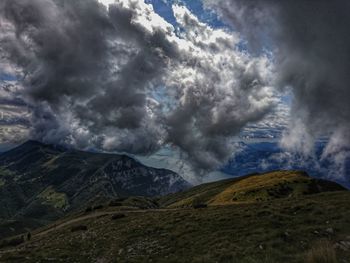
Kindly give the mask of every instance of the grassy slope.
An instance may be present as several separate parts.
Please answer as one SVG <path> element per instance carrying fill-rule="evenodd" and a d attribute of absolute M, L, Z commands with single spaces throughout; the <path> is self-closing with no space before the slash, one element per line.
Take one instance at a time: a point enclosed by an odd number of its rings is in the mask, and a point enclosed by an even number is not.
<path fill-rule="evenodd" d="M 318 241 L 326 239 L 335 245 L 341 241 L 350 242 L 350 191 L 339 191 L 310 194 L 320 187 L 329 187 L 332 191 L 336 185 L 318 181 L 305 181 L 303 188 L 300 182 L 292 193 L 283 191 L 281 196 L 277 196 L 278 191 L 266 199 L 256 201 L 257 196 L 261 197 L 268 186 L 269 176 L 271 176 L 273 189 L 279 189 L 284 184 L 296 184 L 295 179 L 285 174 L 280 178 L 267 174 L 265 183 L 256 185 L 257 194 L 247 202 L 231 202 L 232 198 L 226 199 L 240 188 L 244 192 L 251 191 L 252 184 L 260 179 L 253 176 L 248 177 L 233 184 L 230 180 L 199 186 L 189 191 L 165 197 L 159 201 L 165 205 L 173 204 L 189 198 L 194 194 L 211 204 L 208 208 L 201 209 L 185 208 L 169 208 L 145 210 L 124 210 L 128 207 L 107 207 L 88 214 L 79 214 L 60 222 L 41 233 L 34 231 L 32 240 L 14 248 L 0 251 L 0 262 L 44 262 L 48 261 L 81 262 L 152 262 L 203 262 L 304 262 L 306 252 Z M 350 258 L 350 248 L 347 252 L 337 247 L 336 251 L 339 262 Z M 121 210 L 127 217 L 116 220 L 111 220 L 112 214 Z M 84 231 L 70 232 L 73 225 L 86 225 L 88 229 Z M 149 204 L 149 200 L 138 198 L 136 202 Z M 136 200 L 126 200 L 122 205 L 132 205 Z M 304 180 L 308 177 L 300 176 Z"/>
<path fill-rule="evenodd" d="M 223 205 L 266 201 L 278 198 L 291 197 L 299 196 L 316 193 L 324 191 L 331 191 L 344 190 L 338 184 L 327 181 L 315 179 L 308 176 L 304 172 L 298 171 L 276 171 L 260 175 L 262 174 L 254 174 L 243 177 L 221 181 L 213 183 L 205 184 L 192 188 L 187 191 L 167 196 L 161 200 L 162 204 L 169 207 L 184 207 L 191 206 L 196 203 L 204 203 L 208 205 Z"/>
<path fill-rule="evenodd" d="M 100 210 L 97 217 L 89 218 L 52 231 L 43 236 L 37 235 L 30 241 L 12 251 L 5 253 L 1 253 L 0 261 L 7 262 L 17 262 L 25 259 L 29 262 L 38 262 L 47 260 L 56 261 L 60 259 L 70 262 L 95 262 L 99 260 L 103 262 L 144 262 L 151 259 L 155 262 L 284 262 L 303 262 L 304 256 L 313 243 L 324 238 L 330 239 L 333 244 L 341 240 L 346 240 L 350 234 L 350 215 L 349 192 L 333 192 L 313 195 L 302 198 L 289 198 L 258 204 L 258 203 L 221 206 L 213 206 L 206 209 L 180 209 L 125 212 L 126 217 L 118 220 L 111 220 L 111 214 L 102 215 L 110 211 Z M 83 224 L 88 227 L 88 231 L 70 232 L 71 226 Z M 338 259 L 349 257 L 350 253 L 338 250 Z M 327 231 L 330 227 L 335 233 Z"/>

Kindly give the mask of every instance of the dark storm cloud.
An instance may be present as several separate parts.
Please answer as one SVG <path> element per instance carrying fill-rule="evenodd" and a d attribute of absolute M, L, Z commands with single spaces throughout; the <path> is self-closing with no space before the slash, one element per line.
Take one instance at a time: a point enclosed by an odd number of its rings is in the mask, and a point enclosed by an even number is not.
<path fill-rule="evenodd" d="M 224 1 L 204 0 L 208 7 L 213 8 L 229 23 L 246 37 L 248 46 L 252 51 L 257 52 L 265 47 L 274 51 L 276 74 L 275 85 L 281 88 L 291 88 L 293 93 L 292 118 L 289 129 L 281 143 L 290 149 L 296 147 L 305 152 L 311 151 L 315 138 L 323 135 L 330 136 L 330 141 L 324 155 L 332 154 L 336 155 L 344 145 L 350 145 L 350 36 L 349 32 L 350 24 L 350 2 L 346 0 L 285 1 L 269 0 L 246 1 L 240 0 Z"/>
<path fill-rule="evenodd" d="M 3 106 L 12 106 L 21 107 L 21 106 L 25 107 L 27 104 L 20 98 L 0 98 L 0 107 Z"/>
<path fill-rule="evenodd" d="M 165 66 L 160 53 L 164 52 L 173 55 L 176 51 L 169 47 L 161 33 L 148 34 L 140 27 L 131 23 L 134 10 L 115 6 L 107 12 L 106 7 L 92 0 L 66 1 L 44 1 L 40 0 L 28 1 L 10 1 L 2 2 L 2 15 L 15 27 L 15 35 L 4 38 L 1 43 L 11 60 L 24 69 L 27 98 L 35 105 L 46 103 L 54 115 L 49 118 L 46 111 L 45 117 L 37 113 L 33 114 L 34 131 L 34 137 L 43 138 L 43 133 L 50 131 L 44 138 L 50 140 L 65 139 L 67 131 L 62 131 L 66 124 L 64 119 L 60 120 L 62 112 L 71 110 L 82 126 L 86 126 L 88 130 L 97 133 L 109 126 L 122 129 L 144 129 L 142 122 L 146 120 L 146 97 L 144 93 L 145 84 L 161 75 L 161 71 Z M 141 144 L 139 151 L 147 151 Z M 63 135 L 56 134 L 59 130 Z"/>
<path fill-rule="evenodd" d="M 201 22 L 184 7 L 175 6 L 174 11 L 181 29 L 176 35 L 174 27 L 154 13 L 153 9 L 142 1 L 119 0 L 108 8 L 94 0 L 3 0 L 0 4 L 0 51 L 2 56 L 20 71 L 19 78 L 23 87 L 21 97 L 29 106 L 31 113 L 32 137 L 48 142 L 69 144 L 79 148 L 95 148 L 110 151 L 121 151 L 146 154 L 154 152 L 163 144 L 178 146 L 196 168 L 205 169 L 217 168 L 231 156 L 233 148 L 229 140 L 248 123 L 258 121 L 270 112 L 276 101 L 272 89 L 268 84 L 271 63 L 265 56 L 252 56 L 235 48 L 241 40 L 236 35 L 222 30 L 215 30 Z M 162 96 L 152 96 L 161 88 L 166 88 Z"/>

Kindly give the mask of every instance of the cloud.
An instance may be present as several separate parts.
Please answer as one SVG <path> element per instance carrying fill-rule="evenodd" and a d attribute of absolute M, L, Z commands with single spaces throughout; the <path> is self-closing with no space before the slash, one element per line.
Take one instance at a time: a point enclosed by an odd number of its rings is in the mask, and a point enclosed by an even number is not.
<path fill-rule="evenodd" d="M 135 154 L 152 154 L 164 145 L 170 145 L 178 148 L 194 168 L 205 170 L 217 168 L 230 157 L 234 148 L 229 140 L 249 123 L 261 120 L 278 102 L 274 89 L 270 86 L 272 66 L 269 58 L 264 55 L 250 55 L 239 48 L 241 40 L 237 34 L 221 29 L 214 29 L 198 20 L 186 7 L 174 5 L 172 9 L 180 27 L 176 28 L 154 12 L 152 6 L 141 1 L 127 0 L 108 1 L 108 7 L 94 0 L 3 0 L 0 5 L 0 17 L 7 30 L 0 31 L 1 55 L 16 71 L 19 82 L 24 88 L 19 97 L 28 105 L 30 112 L 31 137 L 45 141 L 70 145 L 82 149 L 93 148 L 105 151 L 123 151 Z"/>
<path fill-rule="evenodd" d="M 168 136 L 168 141 L 178 146 L 189 154 L 189 158 L 202 167 L 208 168 L 217 167 L 231 155 L 235 147 L 230 143 L 232 136 L 237 134 L 247 123 L 259 120 L 265 116 L 276 103 L 272 88 L 268 86 L 269 76 L 271 69 L 270 61 L 265 57 L 253 57 L 239 50 L 237 46 L 240 41 L 237 35 L 220 29 L 213 29 L 201 22 L 183 6 L 174 6 L 174 14 L 182 30 L 179 34 L 184 43 L 181 51 L 182 63 L 168 80 L 169 86 L 174 82 L 177 92 L 178 102 L 174 110 L 168 116 L 166 120 Z M 179 84 L 178 79 L 184 80 Z"/>
<path fill-rule="evenodd" d="M 20 142 L 24 140 L 28 137 L 28 129 L 30 126 L 29 117 L 30 115 L 26 103 L 22 100 L 20 95 L 22 91 L 22 87 L 16 85 L 16 82 L 8 80 L 0 80 L 0 144 L 9 144 L 16 143 Z"/>
<path fill-rule="evenodd" d="M 325 154 L 336 159 L 342 149 L 350 145 L 349 133 L 350 129 L 350 91 L 349 87 L 350 79 L 350 38 L 348 31 L 350 24 L 350 2 L 341 0 L 331 1 L 283 1 L 271 0 L 245 1 L 241 0 L 227 1 L 205 0 L 206 6 L 216 11 L 227 23 L 232 25 L 246 40 L 247 47 L 251 52 L 260 53 L 267 49 L 272 50 L 276 73 L 275 76 L 274 85 L 282 90 L 291 89 L 293 96 L 291 112 L 291 120 L 282 140 L 282 144 L 289 149 L 293 148 L 306 154 L 311 154 L 316 139 L 325 136 L 330 138 Z M 344 155 L 350 156 L 343 151 L 341 159 L 345 160 Z"/>
<path fill-rule="evenodd" d="M 13 34 L 4 35 L 2 41 L 7 59 L 23 70 L 24 96 L 34 109 L 32 117 L 32 137 L 50 142 L 76 144 L 79 140 L 80 148 L 98 142 L 97 148 L 107 144 L 103 141 L 110 141 L 109 134 L 115 133 L 120 138 L 113 145 L 123 151 L 125 145 L 134 145 L 142 139 L 135 136 L 152 135 L 143 137 L 144 143 L 133 149 L 139 152 L 148 152 L 147 147 L 156 147 L 156 129 L 147 129 L 153 120 L 147 113 L 147 98 L 144 90 L 162 74 L 162 69 L 166 68 L 162 52 L 168 47 L 162 47 L 162 32 L 150 32 L 153 28 L 144 28 L 134 17 L 140 18 L 141 6 L 137 3 L 127 2 L 128 6 L 122 1 L 108 9 L 95 1 L 4 1 L 3 6 L 3 16 L 13 27 Z M 80 134 L 84 130 L 86 141 L 76 139 Z M 21 17 L 22 12 L 28 15 Z"/>
<path fill-rule="evenodd" d="M 255 139 L 259 140 L 276 141 L 280 139 L 288 126 L 290 122 L 290 105 L 281 97 L 273 111 L 271 112 L 258 122 L 250 123 L 244 127 L 240 133 L 240 140 L 254 141 Z"/>

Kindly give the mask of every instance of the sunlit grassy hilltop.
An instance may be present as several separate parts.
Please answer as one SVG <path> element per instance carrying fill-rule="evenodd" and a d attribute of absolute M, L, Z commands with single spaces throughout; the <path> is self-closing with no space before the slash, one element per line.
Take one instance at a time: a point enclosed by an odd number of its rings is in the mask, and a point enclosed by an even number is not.
<path fill-rule="evenodd" d="M 290 197 L 290 198 L 312 194 L 327 191 L 331 191 L 344 190 L 344 188 L 335 183 L 323 180 L 315 179 L 310 177 L 305 173 L 301 171 L 276 171 L 263 174 L 254 174 L 234 179 L 230 179 L 212 183 L 200 185 L 182 193 L 177 193 L 163 198 L 164 205 L 171 207 L 191 206 L 194 203 L 204 203 L 208 205 L 224 205 L 242 203 L 249 203 L 273 200 L 274 199 Z"/>

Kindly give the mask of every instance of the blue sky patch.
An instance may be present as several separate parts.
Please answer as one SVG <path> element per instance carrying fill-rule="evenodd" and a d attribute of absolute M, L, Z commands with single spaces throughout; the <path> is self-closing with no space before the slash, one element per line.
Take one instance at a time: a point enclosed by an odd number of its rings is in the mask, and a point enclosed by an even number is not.
<path fill-rule="evenodd" d="M 172 9 L 172 5 L 175 4 L 185 5 L 191 12 L 199 18 L 199 20 L 208 24 L 212 27 L 217 28 L 228 27 L 223 22 L 219 20 L 215 13 L 211 12 L 208 10 L 204 9 L 202 1 L 194 0 L 196 1 L 190 0 L 145 0 L 146 3 L 153 5 L 154 10 L 168 22 L 176 26 L 177 24 Z"/>

